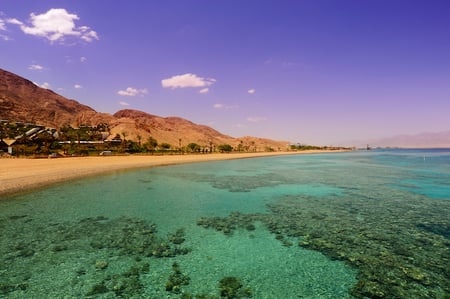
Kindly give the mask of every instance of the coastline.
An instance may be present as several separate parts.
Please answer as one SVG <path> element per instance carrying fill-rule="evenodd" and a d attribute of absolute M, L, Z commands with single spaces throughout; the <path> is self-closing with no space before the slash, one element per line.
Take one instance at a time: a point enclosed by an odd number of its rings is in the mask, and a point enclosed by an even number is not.
<path fill-rule="evenodd" d="M 213 154 L 180 155 L 142 156 L 118 156 L 78 157 L 47 159 L 14 158 L 10 159 L 0 159 L 0 196 L 11 195 L 44 187 L 65 181 L 91 176 L 105 174 L 113 172 L 133 169 L 201 162 L 227 160 L 288 155 L 314 154 L 321 153 L 332 153 L 340 151 L 318 150 L 309 150 L 307 151 L 276 152 Z"/>

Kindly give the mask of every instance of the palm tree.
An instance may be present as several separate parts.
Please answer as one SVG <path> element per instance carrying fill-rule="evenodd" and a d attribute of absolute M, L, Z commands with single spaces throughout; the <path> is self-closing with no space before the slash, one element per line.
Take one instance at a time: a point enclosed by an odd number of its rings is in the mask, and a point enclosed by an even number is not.
<path fill-rule="evenodd" d="M 124 131 L 122 132 L 121 133 L 123 137 L 123 141 L 126 142 L 126 138 L 128 135 L 128 133 Z"/>
<path fill-rule="evenodd" d="M 123 137 L 123 141 L 122 142 L 124 151 L 126 151 L 126 145 L 127 141 L 126 138 L 128 135 L 128 133 L 124 131 L 121 133 Z"/>

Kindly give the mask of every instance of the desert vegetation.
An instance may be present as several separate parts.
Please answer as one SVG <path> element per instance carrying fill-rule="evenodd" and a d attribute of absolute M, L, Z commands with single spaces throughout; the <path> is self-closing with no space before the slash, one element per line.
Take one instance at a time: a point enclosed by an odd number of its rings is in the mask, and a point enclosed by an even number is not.
<path fill-rule="evenodd" d="M 109 125 L 105 123 L 94 126 L 82 125 L 77 128 L 69 126 L 64 126 L 58 130 L 53 128 L 48 128 L 34 124 L 21 122 L 10 122 L 4 120 L 0 122 L 0 150 L 2 155 L 25 156 L 45 157 L 50 156 L 54 157 L 61 156 L 98 155 L 125 154 L 171 154 L 196 153 L 229 152 L 233 151 L 233 147 L 228 144 L 215 145 L 211 142 L 206 145 L 202 145 L 192 142 L 183 147 L 181 142 L 177 145 L 173 145 L 166 142 L 159 143 L 156 139 L 151 136 L 145 140 L 139 134 L 135 139 L 137 140 L 128 139 L 128 132 L 113 135 L 110 130 Z"/>

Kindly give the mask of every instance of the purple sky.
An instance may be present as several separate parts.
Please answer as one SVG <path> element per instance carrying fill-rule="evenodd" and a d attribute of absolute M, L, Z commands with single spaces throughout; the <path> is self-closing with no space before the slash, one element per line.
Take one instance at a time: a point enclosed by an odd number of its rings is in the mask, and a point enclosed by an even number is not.
<path fill-rule="evenodd" d="M 137 109 L 160 116 L 179 116 L 200 124 L 204 124 L 235 137 L 249 135 L 303 143 L 329 145 L 348 140 L 379 138 L 403 133 L 410 134 L 450 130 L 450 1 L 424 0 L 329 1 L 315 0 L 305 1 L 223 0 L 149 1 L 143 0 L 111 1 L 107 0 L 53 1 L 2 0 L 0 6 L 0 67 L 24 77 L 102 112 L 112 113 L 125 108 Z"/>

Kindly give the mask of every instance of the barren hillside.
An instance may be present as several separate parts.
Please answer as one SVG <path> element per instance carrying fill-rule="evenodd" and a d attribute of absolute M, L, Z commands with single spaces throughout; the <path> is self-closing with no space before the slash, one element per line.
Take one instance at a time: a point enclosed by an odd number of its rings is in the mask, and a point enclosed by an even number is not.
<path fill-rule="evenodd" d="M 34 123 L 57 129 L 69 125 L 76 127 L 83 125 L 89 125 L 93 126 L 103 123 L 108 124 L 111 130 L 111 138 L 118 134 L 129 140 L 141 141 L 145 142 L 150 136 L 160 143 L 168 143 L 174 147 L 185 146 L 190 143 L 196 143 L 202 146 L 217 145 L 226 143 L 244 150 L 256 150 L 261 151 L 269 147 L 275 150 L 282 150 L 286 148 L 287 142 L 251 137 L 234 138 L 223 134 L 205 125 L 200 125 L 179 117 L 162 117 L 153 115 L 140 111 L 128 109 L 119 111 L 113 115 L 98 112 L 93 109 L 74 100 L 68 99 L 50 90 L 39 87 L 30 81 L 7 71 L 0 69 L 0 119 Z"/>

